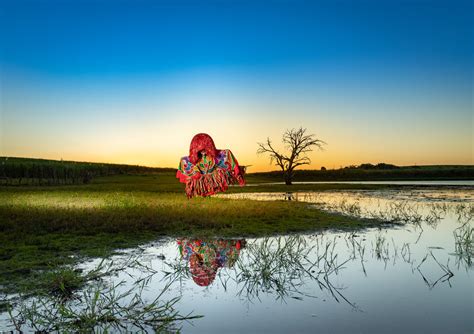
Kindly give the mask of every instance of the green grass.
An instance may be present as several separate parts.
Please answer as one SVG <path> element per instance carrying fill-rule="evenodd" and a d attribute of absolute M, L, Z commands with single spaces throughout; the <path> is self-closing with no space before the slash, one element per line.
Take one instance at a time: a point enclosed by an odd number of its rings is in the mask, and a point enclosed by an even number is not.
<path fill-rule="evenodd" d="M 213 237 L 234 237 L 261 236 L 314 230 L 324 228 L 358 228 L 378 223 L 328 213 L 309 207 L 307 203 L 282 201 L 269 202 L 215 198 L 196 198 L 188 200 L 184 194 L 183 187 L 174 177 L 174 172 L 139 176 L 119 176 L 98 178 L 88 185 L 44 187 L 33 186 L 0 188 L 0 291 L 31 291 L 41 288 L 41 276 L 64 265 L 77 263 L 80 259 L 92 256 L 107 256 L 117 249 L 129 247 L 164 236 Z M 229 191 L 268 191 L 268 186 L 242 188 L 233 186 Z M 312 190 L 337 189 L 348 185 L 310 185 Z M 291 190 L 308 190 L 307 185 L 291 186 Z M 272 190 L 281 191 L 281 186 L 275 186 Z"/>

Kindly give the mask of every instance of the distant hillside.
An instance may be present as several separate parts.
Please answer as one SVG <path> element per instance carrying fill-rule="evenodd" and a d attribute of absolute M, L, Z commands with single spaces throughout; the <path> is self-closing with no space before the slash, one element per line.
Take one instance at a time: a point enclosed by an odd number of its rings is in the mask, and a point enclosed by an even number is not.
<path fill-rule="evenodd" d="M 364 164 L 357 166 L 350 166 L 338 169 L 330 170 L 323 169 L 321 170 L 299 170 L 295 171 L 294 181 L 341 181 L 398 180 L 474 180 L 474 165 L 439 165 L 417 166 L 398 166 L 382 163 L 376 165 L 368 164 Z M 283 181 L 282 174 L 279 170 L 270 172 L 256 173 L 249 173 L 248 178 L 263 181 Z"/>
<path fill-rule="evenodd" d="M 79 184 L 88 183 L 93 177 L 125 174 L 138 174 L 176 171 L 171 168 L 158 168 L 135 165 L 100 163 L 69 161 L 40 159 L 9 157 L 0 157 L 0 184 L 7 185 L 19 185 L 26 184 L 33 185 L 33 184 L 42 185 Z"/>

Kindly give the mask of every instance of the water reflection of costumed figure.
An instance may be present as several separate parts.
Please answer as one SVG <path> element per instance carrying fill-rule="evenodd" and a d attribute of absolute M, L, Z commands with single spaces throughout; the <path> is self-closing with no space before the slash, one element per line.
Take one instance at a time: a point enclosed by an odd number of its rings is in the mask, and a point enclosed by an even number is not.
<path fill-rule="evenodd" d="M 178 239 L 177 241 L 179 250 L 183 260 L 189 261 L 190 271 L 194 282 L 200 286 L 208 286 L 213 282 L 219 268 L 226 267 L 230 268 L 234 265 L 239 256 L 241 248 L 245 246 L 245 240 L 212 240 L 208 241 L 204 240 L 196 240 Z"/>
<path fill-rule="evenodd" d="M 194 196 L 208 196 L 220 192 L 227 191 L 229 184 L 236 184 L 245 185 L 244 174 L 244 168 L 240 166 L 232 153 L 229 149 L 220 150 L 216 148 L 212 138 L 208 134 L 201 133 L 194 136 L 190 145 L 189 156 L 182 157 L 180 162 L 176 176 L 180 182 L 186 184 L 186 195 L 190 198 Z"/>

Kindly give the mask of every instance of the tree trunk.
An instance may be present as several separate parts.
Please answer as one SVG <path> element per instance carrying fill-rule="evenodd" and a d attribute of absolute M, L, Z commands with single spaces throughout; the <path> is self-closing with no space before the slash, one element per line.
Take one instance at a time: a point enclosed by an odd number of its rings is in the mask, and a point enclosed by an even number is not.
<path fill-rule="evenodd" d="M 286 172 L 285 171 L 284 176 L 285 184 L 288 185 L 292 185 L 292 173 Z"/>

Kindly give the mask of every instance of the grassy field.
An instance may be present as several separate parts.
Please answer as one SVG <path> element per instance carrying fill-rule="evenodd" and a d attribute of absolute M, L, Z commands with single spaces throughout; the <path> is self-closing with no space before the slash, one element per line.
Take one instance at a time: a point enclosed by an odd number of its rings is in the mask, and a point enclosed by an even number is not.
<path fill-rule="evenodd" d="M 195 198 L 189 201 L 184 194 L 184 186 L 178 183 L 173 172 L 164 172 L 147 175 L 113 176 L 93 179 L 91 184 L 51 186 L 21 186 L 0 187 L 0 286 L 3 291 L 34 290 L 40 288 L 41 277 L 44 273 L 61 265 L 72 264 L 88 256 L 107 256 L 117 249 L 134 246 L 164 236 L 212 237 L 235 237 L 258 236 L 331 228 L 352 229 L 378 224 L 374 221 L 362 220 L 324 212 L 300 202 L 260 202 L 248 200 L 234 200 L 219 198 Z M 274 186 L 232 187 L 229 192 L 253 191 L 320 190 L 358 188 L 379 188 L 388 186 L 374 185 L 319 184 L 315 185 Z M 250 175 L 247 181 L 257 183 L 263 181 L 259 176 Z"/>
<path fill-rule="evenodd" d="M 40 159 L 30 158 L 4 157 L 0 156 L 0 185 L 6 185 L 10 186 L 15 185 L 55 185 L 78 184 L 88 183 L 94 178 L 102 176 L 107 176 L 129 174 L 137 174 L 172 171 L 174 170 L 170 168 L 158 168 L 135 165 L 104 163 Z"/>

